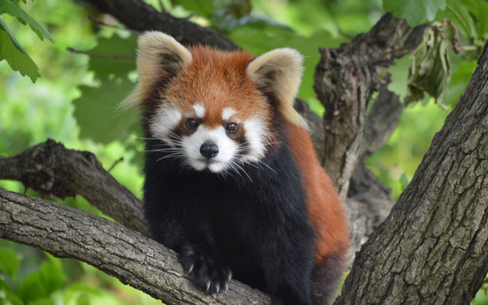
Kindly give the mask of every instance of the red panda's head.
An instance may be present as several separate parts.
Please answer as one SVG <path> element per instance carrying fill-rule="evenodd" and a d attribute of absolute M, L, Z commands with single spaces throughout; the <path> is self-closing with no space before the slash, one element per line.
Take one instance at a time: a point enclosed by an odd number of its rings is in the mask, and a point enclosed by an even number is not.
<path fill-rule="evenodd" d="M 225 52 L 205 47 L 192 47 L 187 49 L 171 37 L 160 32 L 147 32 L 139 38 L 137 62 L 139 82 L 136 88 L 120 107 L 125 108 L 138 104 L 142 106 L 146 130 L 152 137 L 157 138 L 168 144 L 174 157 L 181 158 L 186 164 L 199 171 L 223 172 L 249 162 L 259 162 L 265 155 L 274 138 L 274 125 L 280 123 L 275 120 L 284 119 L 299 125 L 303 125 L 303 120 L 293 108 L 293 103 L 299 87 L 302 71 L 302 57 L 297 51 L 290 49 L 276 49 L 256 58 L 243 51 Z"/>

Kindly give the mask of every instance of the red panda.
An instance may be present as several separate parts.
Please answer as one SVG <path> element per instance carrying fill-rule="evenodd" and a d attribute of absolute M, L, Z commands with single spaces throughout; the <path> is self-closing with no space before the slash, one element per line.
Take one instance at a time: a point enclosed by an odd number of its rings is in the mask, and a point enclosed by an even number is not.
<path fill-rule="evenodd" d="M 271 295 L 273 304 L 325 304 L 331 300 L 344 267 L 349 241 L 349 236 L 343 207 L 332 181 L 321 167 L 303 120 L 292 106 L 299 87 L 302 71 L 302 57 L 297 51 L 287 48 L 274 50 L 256 58 L 244 51 L 226 52 L 202 46 L 186 48 L 168 35 L 158 32 L 148 32 L 139 37 L 137 62 L 139 81 L 131 95 L 123 102 L 122 107 L 140 106 L 146 142 L 144 195 L 145 213 L 153 238 L 157 241 L 179 253 L 181 263 L 193 284 L 210 294 L 226 290 L 229 279 L 234 278 Z"/>

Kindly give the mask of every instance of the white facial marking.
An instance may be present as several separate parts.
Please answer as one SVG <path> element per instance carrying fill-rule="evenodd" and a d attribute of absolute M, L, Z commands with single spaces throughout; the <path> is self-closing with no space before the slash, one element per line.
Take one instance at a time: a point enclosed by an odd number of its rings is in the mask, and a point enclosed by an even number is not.
<path fill-rule="evenodd" d="M 224 108 L 222 113 L 222 117 L 223 121 L 227 121 L 229 120 L 231 116 L 232 116 L 237 112 L 234 109 L 230 108 Z"/>
<path fill-rule="evenodd" d="M 254 117 L 243 122 L 246 132 L 245 136 L 251 150 L 249 154 L 244 157 L 243 160 L 248 161 L 257 161 L 263 158 L 265 154 L 266 150 L 266 141 L 267 143 L 266 130 L 267 128 L 262 119 L 258 117 Z"/>
<path fill-rule="evenodd" d="M 219 126 L 218 128 L 210 130 L 204 125 L 200 125 L 196 131 L 191 135 L 187 137 L 183 137 L 182 146 L 188 159 L 190 165 L 197 170 L 203 170 L 207 168 L 213 172 L 220 172 L 228 167 L 238 150 L 238 145 L 226 135 L 226 132 L 223 126 Z M 214 158 L 208 159 L 201 155 L 200 150 L 203 143 L 208 141 L 212 141 L 218 146 L 219 152 Z"/>
<path fill-rule="evenodd" d="M 193 107 L 195 111 L 197 117 L 199 118 L 203 118 L 205 113 L 205 109 L 206 110 L 204 106 L 200 104 L 194 104 Z"/>
<path fill-rule="evenodd" d="M 171 131 L 175 128 L 180 121 L 182 117 L 182 113 L 177 109 L 172 106 L 167 106 L 158 110 L 150 123 L 150 130 L 153 136 L 161 139 L 167 141 L 165 142 L 171 143 L 169 139 Z"/>

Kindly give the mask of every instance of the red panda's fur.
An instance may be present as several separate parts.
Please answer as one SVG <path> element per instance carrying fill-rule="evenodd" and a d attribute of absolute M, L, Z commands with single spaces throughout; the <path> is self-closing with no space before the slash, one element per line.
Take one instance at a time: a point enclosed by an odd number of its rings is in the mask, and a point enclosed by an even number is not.
<path fill-rule="evenodd" d="M 300 58 L 296 51 L 285 49 L 256 58 L 244 51 L 224 52 L 205 47 L 184 48 L 170 37 L 160 33 L 151 33 L 141 39 L 138 60 L 140 83 L 127 103 L 139 103 L 143 111 L 143 123 L 147 139 L 145 198 L 147 219 L 155 239 L 180 253 L 181 262 L 194 284 L 210 293 L 219 292 L 226 284 L 232 273 L 239 280 L 272 294 L 274 304 L 323 304 L 329 300 L 343 271 L 349 240 L 345 214 L 334 184 L 319 163 L 310 137 L 301 119 L 293 108 L 293 100 L 297 90 L 301 73 Z M 212 169 L 209 164 L 217 162 L 219 152 L 224 156 L 226 145 L 233 149 L 230 164 Z M 200 141 L 197 147 L 190 140 L 199 133 L 211 140 Z M 256 147 L 261 142 L 253 142 L 250 136 L 263 137 L 264 147 Z M 216 144 L 223 137 L 225 146 Z M 189 144 L 191 152 L 184 151 Z"/>
<path fill-rule="evenodd" d="M 330 178 L 321 167 L 319 163 L 309 134 L 304 129 L 293 124 L 290 124 L 291 136 L 290 134 L 292 152 L 299 167 L 304 181 L 307 197 L 307 207 L 309 216 L 316 229 L 318 237 L 316 248 L 316 261 L 319 262 L 325 257 L 339 253 L 343 257 L 347 254 L 348 244 L 349 235 L 347 226 L 345 221 L 346 217 L 343 207 L 334 185 Z"/>

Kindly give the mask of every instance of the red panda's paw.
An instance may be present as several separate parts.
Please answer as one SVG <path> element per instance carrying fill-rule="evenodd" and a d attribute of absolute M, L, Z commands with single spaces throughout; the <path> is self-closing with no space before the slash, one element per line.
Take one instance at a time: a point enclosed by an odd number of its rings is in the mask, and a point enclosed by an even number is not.
<path fill-rule="evenodd" d="M 223 265 L 215 258 L 204 254 L 198 251 L 194 247 L 187 246 L 180 252 L 180 260 L 181 264 L 195 286 L 209 294 L 219 293 L 220 292 L 228 289 L 228 282 L 231 280 L 232 276 L 230 269 Z"/>

